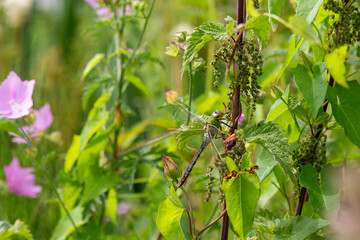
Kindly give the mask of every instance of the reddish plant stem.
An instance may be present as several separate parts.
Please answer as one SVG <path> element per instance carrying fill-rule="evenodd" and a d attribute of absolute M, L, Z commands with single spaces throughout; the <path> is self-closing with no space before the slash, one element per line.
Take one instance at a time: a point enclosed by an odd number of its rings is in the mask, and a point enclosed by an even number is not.
<path fill-rule="evenodd" d="M 227 212 L 225 212 L 223 216 L 222 226 L 221 231 L 221 240 L 226 240 L 228 239 L 229 225 L 229 218 L 227 214 Z M 226 211 L 226 202 L 224 202 L 224 208 Z"/>
<path fill-rule="evenodd" d="M 242 111 L 240 99 L 240 85 L 236 83 L 236 79 L 234 79 L 235 84 L 234 85 L 233 105 L 232 116 L 232 127 L 229 131 L 229 135 L 233 134 L 238 125 L 236 120 L 240 116 Z M 237 24 L 245 24 L 246 20 L 246 0 L 237 0 Z M 229 217 L 226 212 L 223 217 L 221 232 L 221 240 L 228 240 L 229 224 Z M 235 42 L 232 54 L 228 64 L 227 68 L 230 69 L 231 61 L 234 57 L 235 52 L 239 43 L 241 43 L 244 35 L 243 32 L 239 32 L 237 38 L 236 42 Z M 230 150 L 236 143 L 236 140 L 231 146 L 228 146 Z M 226 209 L 226 202 L 224 199 L 224 209 Z M 234 60 L 234 71 L 235 67 L 236 63 Z M 236 77 L 235 71 L 233 76 Z"/>
<path fill-rule="evenodd" d="M 199 232 L 195 237 L 196 240 L 200 234 L 201 234 L 210 227 L 214 224 L 221 218 L 225 215 L 227 210 L 225 208 L 224 211 L 214 220 L 206 226 L 200 231 Z"/>
<path fill-rule="evenodd" d="M 292 2 L 290 1 L 292 0 L 288 0 L 289 3 L 292 7 L 295 14 L 296 14 L 296 10 Z"/>

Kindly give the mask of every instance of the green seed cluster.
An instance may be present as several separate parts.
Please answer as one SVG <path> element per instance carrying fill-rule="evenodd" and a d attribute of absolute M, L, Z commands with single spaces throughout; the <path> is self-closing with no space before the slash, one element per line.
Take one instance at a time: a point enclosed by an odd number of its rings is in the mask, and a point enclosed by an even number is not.
<path fill-rule="evenodd" d="M 219 63 L 222 62 L 226 64 L 227 63 L 231 60 L 230 59 L 233 49 L 233 46 L 234 44 L 231 38 L 226 39 L 228 40 L 223 41 L 220 48 L 215 51 L 214 58 L 212 62 L 211 63 L 214 68 L 214 75 L 215 77 L 214 82 L 214 86 L 217 87 L 218 87 L 219 83 L 219 78 L 220 80 L 221 73 L 219 70 Z"/>
<path fill-rule="evenodd" d="M 322 167 L 322 166 L 326 164 L 327 159 L 326 158 L 326 143 L 327 137 L 324 135 L 319 138 L 321 139 L 317 139 L 309 134 L 307 136 L 301 139 L 299 143 L 302 145 L 300 146 L 292 152 L 292 156 L 294 167 L 298 168 L 298 169 L 302 166 L 310 163 L 310 164 L 314 166 L 319 173 Z"/>
<path fill-rule="evenodd" d="M 244 39 L 241 44 L 239 44 L 237 51 L 233 59 L 237 62 L 238 70 L 237 83 L 240 87 L 240 91 L 242 96 L 244 96 L 247 103 L 248 110 L 252 108 L 251 115 L 256 109 L 256 100 L 260 92 L 261 88 L 256 79 L 262 74 L 262 69 L 263 61 L 256 39 Z"/>
<path fill-rule="evenodd" d="M 213 164 L 210 164 L 207 169 L 206 177 L 208 177 L 207 190 L 207 191 L 204 197 L 204 201 L 207 202 L 208 202 L 212 194 L 213 189 L 212 188 L 213 181 L 215 180 L 215 177 L 212 176 L 212 172 L 214 168 Z"/>
<path fill-rule="evenodd" d="M 329 40 L 332 36 L 337 40 L 340 45 L 346 45 L 344 44 L 353 45 L 356 41 L 360 41 L 360 13 L 359 9 L 354 6 L 350 6 L 346 3 L 344 4 L 335 0 L 328 0 L 324 5 L 324 9 L 330 10 L 335 13 L 339 14 L 339 19 L 333 23 L 332 27 L 328 34 Z"/>

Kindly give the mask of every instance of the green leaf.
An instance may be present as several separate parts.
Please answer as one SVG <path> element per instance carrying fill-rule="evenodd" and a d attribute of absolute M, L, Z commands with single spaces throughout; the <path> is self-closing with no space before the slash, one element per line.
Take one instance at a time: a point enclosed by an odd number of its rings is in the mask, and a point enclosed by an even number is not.
<path fill-rule="evenodd" d="M 285 1 L 281 0 L 269 0 L 268 3 L 268 8 L 270 13 L 275 15 L 279 17 L 281 17 L 282 12 Z M 278 21 L 274 20 L 273 18 L 269 18 L 271 26 L 273 31 L 275 31 L 278 25 Z"/>
<path fill-rule="evenodd" d="M 217 41 L 223 41 L 228 37 L 228 33 L 225 24 L 209 22 L 206 23 L 201 25 L 195 30 L 198 31 L 209 36 L 213 39 Z"/>
<path fill-rule="evenodd" d="M 116 225 L 117 207 L 117 203 L 118 203 L 116 190 L 115 188 L 111 188 L 108 194 L 106 206 L 105 211 L 105 216 L 110 218 L 112 223 L 115 225 Z"/>
<path fill-rule="evenodd" d="M 331 74 L 337 83 L 345 87 L 347 86 L 346 83 L 346 75 L 345 77 L 346 71 L 345 64 L 344 64 L 347 53 L 347 45 L 345 45 L 338 48 L 336 49 L 325 57 L 325 59 L 327 64 L 327 68 L 328 68 Z"/>
<path fill-rule="evenodd" d="M 10 121 L 9 120 L 0 118 L 0 130 L 3 130 L 7 132 L 11 132 L 14 133 L 19 136 L 23 136 L 23 135 L 15 125 Z"/>
<path fill-rule="evenodd" d="M 333 114 L 337 122 L 344 128 L 346 136 L 356 145 L 360 148 L 360 87 L 357 81 L 349 81 L 348 83 L 349 89 L 337 85 L 333 88 L 328 88 L 327 98 L 331 104 L 332 108 Z"/>
<path fill-rule="evenodd" d="M 64 166 L 64 171 L 67 173 L 69 173 L 72 169 L 79 155 L 80 143 L 80 137 L 79 135 L 75 135 L 74 134 L 72 143 L 69 149 L 66 154 Z"/>
<path fill-rule="evenodd" d="M 12 226 L 9 222 L 5 221 L 0 221 L 0 239 L 4 240 L 19 239 L 24 239 L 33 240 L 33 237 L 26 224 L 20 220 L 16 220 L 14 224 Z"/>
<path fill-rule="evenodd" d="M 235 171 L 239 171 L 239 170 L 233 159 L 229 158 L 231 157 L 226 157 L 225 160 L 226 165 L 229 171 L 230 172 Z"/>
<path fill-rule="evenodd" d="M 276 224 L 274 233 L 279 235 L 271 239 L 275 240 L 296 240 L 305 239 L 314 233 L 330 224 L 328 221 L 321 219 L 315 219 L 308 217 L 297 216 L 292 218 L 289 220 L 284 220 L 280 221 Z"/>
<path fill-rule="evenodd" d="M 331 173 L 331 169 L 330 165 L 326 165 L 321 171 L 320 176 L 320 184 L 318 180 L 318 175 L 315 168 L 309 164 L 302 167 L 300 177 L 300 183 L 302 186 L 307 188 L 309 196 L 310 202 L 313 208 L 322 218 L 326 219 L 330 217 L 331 213 L 336 212 L 339 206 L 340 196 L 340 191 L 335 190 L 332 184 L 332 180 L 333 176 Z"/>
<path fill-rule="evenodd" d="M 208 22 L 196 28 L 190 39 L 186 42 L 186 49 L 183 58 L 182 64 L 182 68 L 181 72 L 183 73 L 188 63 L 193 60 L 197 52 L 201 50 L 204 46 L 212 40 L 221 41 L 225 40 L 228 36 L 228 31 L 225 24 L 221 24 Z"/>
<path fill-rule="evenodd" d="M 150 98 L 151 97 L 151 93 L 150 92 L 146 86 L 142 81 L 141 79 L 137 77 L 129 71 L 125 71 L 125 78 L 131 83 L 139 90 L 145 94 L 146 96 Z"/>
<path fill-rule="evenodd" d="M 305 18 L 308 23 L 311 23 L 315 18 L 318 12 L 320 7 L 324 0 L 300 0 L 297 7 L 296 12 L 297 15 L 302 17 Z"/>
<path fill-rule="evenodd" d="M 245 239 L 251 228 L 253 224 L 255 211 L 260 195 L 260 183 L 259 179 L 256 174 L 250 174 L 247 172 L 240 172 L 237 176 L 232 178 L 228 180 L 224 179 L 223 184 L 223 190 L 225 195 L 227 212 L 235 231 L 241 238 L 241 239 Z"/>
<path fill-rule="evenodd" d="M 50 240 L 65 240 L 67 236 L 69 236 L 75 229 L 72 223 L 68 217 L 67 214 L 66 216 L 60 219 L 56 226 L 52 236 Z M 87 216 L 83 218 L 82 214 L 84 210 L 84 208 L 80 206 L 78 206 L 69 212 L 70 215 L 75 224 L 76 228 L 86 223 L 89 219 L 91 215 L 88 214 Z"/>
<path fill-rule="evenodd" d="M 314 117 L 316 117 L 319 110 L 325 99 L 328 84 L 327 83 L 327 78 L 326 63 L 320 62 L 312 67 L 313 74 L 307 70 L 304 65 L 298 64 L 296 68 L 292 69 L 294 75 L 295 81 L 305 99 L 308 103 Z"/>
<path fill-rule="evenodd" d="M 282 96 L 282 99 L 277 99 L 273 105 L 271 107 L 265 121 L 267 122 L 272 121 L 273 121 L 285 112 L 287 111 L 288 107 L 284 102 L 283 100 L 287 101 L 289 93 L 289 86 L 291 85 L 288 85 L 284 92 Z"/>
<path fill-rule="evenodd" d="M 65 187 L 62 189 L 62 193 L 64 200 L 64 202 L 67 208 L 67 210 L 71 210 L 75 205 L 82 190 L 82 187 L 79 185 L 72 183 L 66 183 Z M 66 214 L 65 210 L 62 208 L 61 207 L 62 215 L 63 216 L 67 215 Z"/>
<path fill-rule="evenodd" d="M 170 240 L 182 240 L 186 239 L 180 224 L 180 220 L 184 211 L 184 209 L 181 204 L 180 200 L 177 195 L 172 185 L 170 191 L 170 196 L 167 197 L 166 200 L 159 205 L 158 212 L 156 220 L 156 224 L 160 232 L 165 239 Z"/>
<path fill-rule="evenodd" d="M 246 127 L 243 131 L 244 138 L 244 142 L 248 143 L 252 143 L 252 142 L 260 144 L 267 150 L 274 155 L 275 159 L 280 165 L 283 169 L 286 174 L 290 177 L 291 181 L 296 182 L 293 170 L 292 162 L 289 156 L 290 152 L 287 138 L 284 136 L 284 132 L 280 130 L 278 124 L 271 122 L 266 122 L 262 121 L 257 124 L 252 124 Z"/>
<path fill-rule="evenodd" d="M 82 204 L 86 203 L 91 200 L 105 192 L 114 186 L 119 180 L 119 179 L 116 173 L 112 172 L 110 172 L 105 175 L 102 173 L 97 169 L 93 169 L 89 175 L 87 180 L 85 183 L 84 193 L 83 195 Z"/>
<path fill-rule="evenodd" d="M 81 81 L 85 79 L 86 77 L 95 66 L 104 58 L 105 54 L 99 54 L 99 53 L 95 55 L 87 64 L 84 70 L 83 71 L 81 78 Z"/>
<path fill-rule="evenodd" d="M 81 153 L 78 159 L 77 165 L 77 169 L 79 180 L 81 180 L 85 181 L 90 173 L 91 169 L 94 168 L 98 169 L 99 167 L 99 160 L 100 152 L 104 150 L 106 147 L 110 134 L 112 134 L 115 129 L 113 125 L 108 127 L 105 131 L 99 130 L 96 134 L 90 141 Z"/>
<path fill-rule="evenodd" d="M 287 52 L 283 65 L 279 74 L 277 77 L 276 83 L 277 83 L 287 67 L 295 54 L 300 46 L 304 39 L 304 38 L 297 37 L 295 34 L 291 36 L 290 41 L 289 48 L 288 46 Z"/>
<path fill-rule="evenodd" d="M 264 15 L 259 15 L 259 16 L 252 18 L 248 21 L 247 21 L 245 25 L 245 29 L 250 29 L 254 30 L 259 37 L 262 43 L 262 44 L 264 48 L 267 44 L 268 43 L 271 31 L 271 27 L 269 21 L 269 17 Z"/>
<path fill-rule="evenodd" d="M 275 160 L 273 155 L 264 149 L 262 149 L 256 162 L 259 168 L 256 172 L 259 177 L 260 181 L 260 183 L 263 182 L 266 177 L 270 174 L 277 163 Z"/>
<path fill-rule="evenodd" d="M 297 15 L 293 15 L 295 16 L 290 16 L 289 21 L 289 23 L 291 26 L 290 30 L 291 29 L 293 33 L 297 34 L 299 36 L 303 37 L 312 42 L 317 42 L 315 31 L 311 25 L 310 26 L 306 19 Z"/>
<path fill-rule="evenodd" d="M 109 94 L 105 93 L 97 100 L 89 114 L 88 119 L 86 122 L 84 127 L 81 132 L 80 136 L 79 151 L 81 152 L 84 148 L 88 142 L 91 137 L 97 132 L 108 119 L 109 118 L 109 114 L 106 110 L 101 110 L 102 105 L 109 99 Z"/>
<path fill-rule="evenodd" d="M 175 44 L 170 44 L 170 46 L 166 47 L 166 52 L 164 53 L 172 57 L 176 57 L 178 55 L 179 51 L 179 46 L 178 46 Z"/>
<path fill-rule="evenodd" d="M 84 89 L 84 92 L 82 98 L 82 107 L 84 110 L 92 94 L 102 85 L 108 83 L 111 79 L 112 81 L 112 76 L 110 75 L 104 75 L 106 76 L 102 76 L 94 81 L 89 82 Z M 112 91 L 111 89 L 110 91 Z"/>

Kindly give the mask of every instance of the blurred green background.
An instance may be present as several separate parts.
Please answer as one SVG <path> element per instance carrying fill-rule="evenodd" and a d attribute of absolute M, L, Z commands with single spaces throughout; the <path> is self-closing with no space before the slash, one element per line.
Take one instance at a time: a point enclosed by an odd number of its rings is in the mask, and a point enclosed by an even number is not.
<path fill-rule="evenodd" d="M 113 46 L 113 38 L 109 31 L 92 30 L 97 23 L 97 17 L 94 10 L 83 0 L 1 0 L 0 15 L 0 81 L 4 80 L 10 71 L 14 71 L 24 80 L 36 79 L 36 83 L 33 97 L 34 101 L 34 108 L 38 109 L 48 101 L 55 119 L 50 131 L 60 131 L 64 143 L 56 149 L 63 154 L 48 164 L 51 177 L 56 181 L 63 166 L 64 154 L 71 143 L 73 135 L 80 132 L 86 119 L 87 111 L 82 109 L 81 104 L 82 95 L 86 82 L 79 81 L 81 74 L 87 62 L 97 53 L 108 52 Z M 127 125 L 131 126 L 151 116 L 160 114 L 171 117 L 166 111 L 157 109 L 164 103 L 165 87 L 184 95 L 188 94 L 186 77 L 182 80 L 180 74 L 181 58 L 173 59 L 165 54 L 165 49 L 174 38 L 174 34 L 183 30 L 190 30 L 205 21 L 222 21 L 228 15 L 235 17 L 235 1 L 215 0 L 157 0 L 144 39 L 144 43 L 141 47 L 148 50 L 155 61 L 144 63 L 136 72 L 150 90 L 152 98 L 148 99 L 133 87 L 129 87 L 126 97 L 126 103 L 134 112 L 133 117 L 128 118 Z M 0 192 L 0 220 L 7 220 L 12 223 L 17 219 L 21 219 L 29 225 L 35 239 L 49 239 L 60 215 L 59 209 L 55 200 L 46 200 L 30 199 Z M 280 25 L 278 32 L 272 35 L 268 47 L 264 53 L 264 75 L 258 80 L 268 93 L 263 104 L 259 106 L 255 116 L 256 121 L 264 120 L 274 100 L 270 95 L 268 84 L 275 79 L 281 67 L 291 33 Z M 195 99 L 201 97 L 195 103 L 199 112 L 206 113 L 215 109 L 200 105 L 204 100 L 213 98 L 215 92 L 220 92 L 220 97 L 216 100 L 218 105 L 226 101 L 226 89 L 212 89 L 212 72 L 205 70 L 195 76 Z M 14 155 L 20 158 L 26 153 L 26 147 L 12 144 L 7 133 L 0 131 L 0 167 L 8 165 Z M 329 141 L 329 152 L 334 160 L 342 162 L 344 151 L 349 153 L 358 152 L 344 135 L 342 131 L 335 131 Z M 130 21 L 131 27 L 127 28 L 127 45 L 130 49 L 137 40 L 143 22 L 139 20 Z M 216 45 L 209 45 L 207 49 L 199 53 L 202 58 L 211 60 L 211 55 Z M 290 82 L 292 91 L 297 91 L 287 71 L 280 81 L 283 87 Z M 283 16 L 286 20 L 287 12 L 293 11 L 287 0 Z M 41 199 L 48 199 L 51 190 L 45 189 Z M 274 208 L 286 204 L 282 201 L 273 203 Z M 155 135 L 151 132 L 143 134 L 142 139 Z M 29 161 L 21 163 L 26 166 L 33 166 Z M 5 179 L 3 171 L 0 171 L 0 179 Z M 42 179 L 41 185 L 46 186 L 46 180 Z M 261 6 L 267 6 L 266 0 Z M 130 220 L 128 224 L 135 224 Z M 133 225 L 126 228 L 132 229 Z"/>

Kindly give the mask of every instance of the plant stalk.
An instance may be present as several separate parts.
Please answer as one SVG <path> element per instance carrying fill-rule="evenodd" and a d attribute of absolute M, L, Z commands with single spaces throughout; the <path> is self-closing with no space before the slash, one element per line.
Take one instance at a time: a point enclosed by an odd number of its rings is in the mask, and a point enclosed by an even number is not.
<path fill-rule="evenodd" d="M 232 126 L 229 131 L 230 136 L 237 128 L 237 120 L 241 114 L 242 110 L 240 99 L 240 85 L 236 83 L 234 79 L 235 84 L 234 85 L 233 107 L 232 114 Z M 243 24 L 245 24 L 246 20 L 246 0 L 237 0 L 237 23 L 238 25 Z M 228 238 L 229 226 L 229 217 L 227 213 L 225 213 L 223 217 L 221 232 L 221 240 L 227 240 Z M 238 38 L 236 42 L 235 43 L 234 50 L 232 56 L 235 54 L 236 48 L 238 43 L 241 43 L 244 35 L 243 32 L 238 32 Z M 226 200 L 224 200 L 224 209 L 226 209 Z M 234 60 L 234 71 L 235 71 L 236 62 Z M 235 72 L 234 72 L 234 76 L 236 76 Z M 231 59 L 229 62 L 230 62 L 231 65 Z M 232 148 L 232 146 L 229 147 Z"/>

